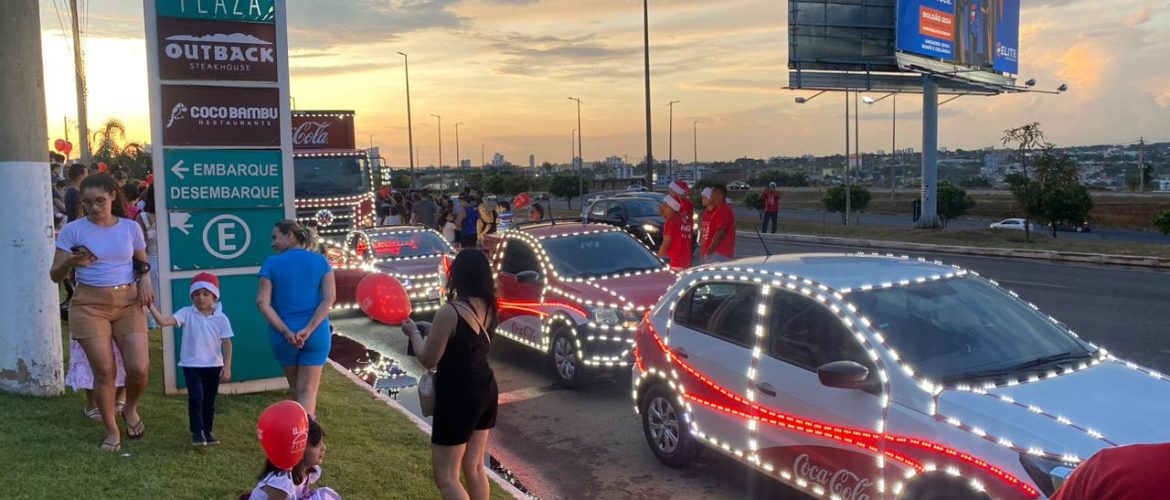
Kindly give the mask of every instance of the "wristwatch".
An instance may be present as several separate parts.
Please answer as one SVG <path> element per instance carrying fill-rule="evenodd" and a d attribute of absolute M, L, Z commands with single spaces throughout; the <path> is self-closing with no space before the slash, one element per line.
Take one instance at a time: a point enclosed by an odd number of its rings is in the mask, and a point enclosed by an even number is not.
<path fill-rule="evenodd" d="M 152 268 L 149 262 L 143 261 L 134 260 L 133 263 L 134 270 L 138 275 L 144 274 L 150 272 Z"/>

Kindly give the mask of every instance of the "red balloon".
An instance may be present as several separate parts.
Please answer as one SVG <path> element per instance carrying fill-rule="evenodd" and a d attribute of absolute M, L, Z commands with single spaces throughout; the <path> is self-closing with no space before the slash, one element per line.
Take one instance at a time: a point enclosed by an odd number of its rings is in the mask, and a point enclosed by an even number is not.
<path fill-rule="evenodd" d="M 516 209 L 522 209 L 528 206 L 531 201 L 530 197 L 525 191 L 516 195 L 513 200 L 513 207 Z"/>
<path fill-rule="evenodd" d="M 66 141 L 62 139 L 56 139 L 54 143 L 54 147 L 57 152 L 62 152 L 66 143 Z"/>
<path fill-rule="evenodd" d="M 152 174 L 148 174 L 145 179 L 146 184 L 153 184 L 154 180 L 154 175 Z"/>
<path fill-rule="evenodd" d="M 409 297 L 405 289 L 397 279 L 384 273 L 371 273 L 364 277 L 357 286 L 356 293 L 360 309 L 369 317 L 381 323 L 393 325 L 397 325 L 409 319 L 412 309 Z"/>
<path fill-rule="evenodd" d="M 62 152 L 67 158 L 70 153 L 73 147 L 72 143 L 68 141 L 65 141 L 62 150 Z"/>
<path fill-rule="evenodd" d="M 290 470 L 302 461 L 308 441 L 308 417 L 304 408 L 295 401 L 285 400 L 273 404 L 263 411 L 257 422 L 257 436 L 268 460 L 279 469 Z"/>
<path fill-rule="evenodd" d="M 108 172 L 108 165 L 104 162 L 99 162 L 98 164 L 98 168 L 99 172 L 104 173 Z"/>

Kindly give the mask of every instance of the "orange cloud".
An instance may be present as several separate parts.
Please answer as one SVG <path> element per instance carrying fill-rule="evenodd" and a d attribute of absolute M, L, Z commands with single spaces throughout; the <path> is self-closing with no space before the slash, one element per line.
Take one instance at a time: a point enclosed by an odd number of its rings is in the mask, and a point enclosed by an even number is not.
<path fill-rule="evenodd" d="M 1126 25 L 1132 28 L 1139 26 L 1149 21 L 1152 16 L 1152 10 L 1150 6 L 1143 6 L 1128 19 Z"/>
<path fill-rule="evenodd" d="M 1080 42 L 1067 49 L 1059 59 L 1061 67 L 1058 72 L 1061 79 L 1080 91 L 1087 93 L 1094 91 L 1100 86 L 1112 61 L 1112 56 L 1092 43 Z"/>

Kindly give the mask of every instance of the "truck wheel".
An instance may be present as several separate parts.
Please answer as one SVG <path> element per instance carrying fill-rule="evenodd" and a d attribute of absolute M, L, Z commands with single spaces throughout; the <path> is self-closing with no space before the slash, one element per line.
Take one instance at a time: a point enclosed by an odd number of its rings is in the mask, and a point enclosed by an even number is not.
<path fill-rule="evenodd" d="M 701 450 L 701 445 L 691 435 L 684 421 L 682 412 L 674 395 L 660 384 L 649 389 L 641 401 L 639 409 L 642 419 L 644 434 L 651 450 L 659 461 L 667 466 L 679 468 L 688 466 Z"/>
<path fill-rule="evenodd" d="M 554 333 L 549 352 L 549 359 L 552 370 L 558 382 L 567 387 L 574 388 L 580 387 L 587 382 L 588 376 L 583 363 L 578 355 L 578 351 L 572 336 L 566 328 L 560 328 Z"/>

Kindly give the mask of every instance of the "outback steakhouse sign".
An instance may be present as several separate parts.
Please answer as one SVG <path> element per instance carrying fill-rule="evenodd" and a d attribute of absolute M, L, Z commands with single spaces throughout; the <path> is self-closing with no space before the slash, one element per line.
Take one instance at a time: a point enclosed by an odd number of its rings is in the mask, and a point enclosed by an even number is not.
<path fill-rule="evenodd" d="M 326 111 L 298 112 L 294 111 L 292 117 L 293 141 L 293 149 L 298 150 L 327 149 L 355 149 L 354 122 L 354 111 Z"/>
<path fill-rule="evenodd" d="M 276 47 L 276 28 L 274 24 L 240 23 L 172 18 L 158 18 L 158 44 L 160 79 L 165 80 L 202 80 L 277 81 Z"/>
<path fill-rule="evenodd" d="M 164 146 L 280 146 L 279 119 L 280 101 L 278 88 L 241 88 L 183 85 L 162 85 L 162 99 L 161 118 Z"/>

